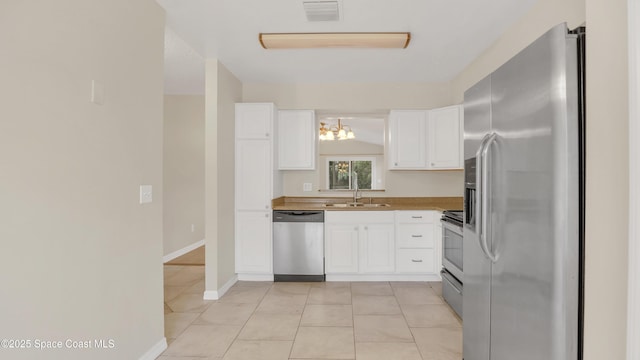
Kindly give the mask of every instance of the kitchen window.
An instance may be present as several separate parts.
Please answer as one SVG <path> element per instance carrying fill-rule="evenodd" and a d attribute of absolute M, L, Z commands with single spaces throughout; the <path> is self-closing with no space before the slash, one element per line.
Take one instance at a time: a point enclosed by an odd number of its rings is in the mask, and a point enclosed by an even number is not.
<path fill-rule="evenodd" d="M 358 180 L 358 189 L 373 189 L 372 182 L 372 178 L 375 173 L 375 168 L 376 162 L 374 157 L 332 157 L 327 159 L 327 179 L 328 189 L 333 190 L 350 190 L 354 187 L 352 182 L 353 174 L 357 172 Z"/>

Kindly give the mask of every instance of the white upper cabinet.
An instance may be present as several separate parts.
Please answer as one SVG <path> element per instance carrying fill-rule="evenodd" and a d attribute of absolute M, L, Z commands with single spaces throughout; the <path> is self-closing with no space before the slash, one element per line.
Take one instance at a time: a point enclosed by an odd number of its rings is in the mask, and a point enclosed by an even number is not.
<path fill-rule="evenodd" d="M 237 103 L 235 107 L 235 135 L 236 139 L 270 139 L 273 135 L 273 120 L 276 114 L 276 109 L 273 103 Z"/>
<path fill-rule="evenodd" d="M 448 107 L 436 109 L 429 111 L 428 130 L 428 169 L 438 170 L 445 169 L 462 169 L 462 119 L 463 115 L 462 106 L 457 105 Z"/>
<path fill-rule="evenodd" d="M 427 128 L 428 112 L 424 110 L 391 110 L 389 118 L 389 137 L 388 168 L 394 170 L 415 170 L 427 168 Z"/>
<path fill-rule="evenodd" d="M 391 110 L 389 120 L 388 167 L 391 170 L 449 170 L 462 168 L 462 119 L 463 115 L 462 106 L 457 105 L 431 110 Z"/>
<path fill-rule="evenodd" d="M 316 154 L 316 145 L 317 141 L 316 134 L 315 114 L 313 110 L 280 110 L 278 113 L 278 138 L 279 170 L 315 170 Z"/>

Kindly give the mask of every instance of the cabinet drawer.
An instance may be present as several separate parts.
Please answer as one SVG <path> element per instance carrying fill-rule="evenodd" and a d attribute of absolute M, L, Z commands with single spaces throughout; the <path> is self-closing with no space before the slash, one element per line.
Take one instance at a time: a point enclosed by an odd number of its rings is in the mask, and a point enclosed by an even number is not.
<path fill-rule="evenodd" d="M 396 263 L 397 272 L 402 273 L 435 273 L 434 264 L 434 249 L 398 249 L 397 252 L 397 265 Z"/>
<path fill-rule="evenodd" d="M 435 211 L 398 211 L 396 214 L 396 218 L 398 223 L 434 223 L 434 215 Z"/>
<path fill-rule="evenodd" d="M 434 233 L 434 224 L 400 224 L 397 229 L 397 244 L 399 248 L 435 248 Z"/>

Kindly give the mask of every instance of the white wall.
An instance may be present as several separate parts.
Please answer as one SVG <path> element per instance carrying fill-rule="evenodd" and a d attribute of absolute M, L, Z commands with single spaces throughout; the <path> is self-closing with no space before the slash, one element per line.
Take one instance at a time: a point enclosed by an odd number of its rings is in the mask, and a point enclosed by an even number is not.
<path fill-rule="evenodd" d="M 488 49 L 463 70 L 451 83 L 451 94 L 453 102 L 462 103 L 464 91 L 497 68 L 553 26 L 566 21 L 569 28 L 574 28 L 584 24 L 585 20 L 585 0 L 539 0 L 526 15 L 515 23 Z"/>
<path fill-rule="evenodd" d="M 234 175 L 235 147 L 234 143 L 235 117 L 234 102 L 241 102 L 242 83 L 216 59 L 208 59 L 206 63 L 205 148 L 205 219 L 206 227 L 205 231 L 206 257 L 206 292 L 216 292 L 228 282 L 235 274 L 234 191 Z"/>
<path fill-rule="evenodd" d="M 587 123 L 586 260 L 585 360 L 608 359 L 624 359 L 626 347 L 628 223 L 626 212 L 629 203 L 628 128 L 628 92 L 627 17 L 625 0 L 586 0 L 587 40 L 587 90 Z M 622 209 L 626 216 L 619 216 L 618 211 L 612 209 Z"/>
<path fill-rule="evenodd" d="M 205 100 L 203 95 L 164 95 L 164 114 L 163 179 L 164 183 L 163 194 L 163 254 L 166 255 L 186 247 L 204 239 L 204 136 Z M 192 225 L 196 228 L 192 232 Z"/>
<path fill-rule="evenodd" d="M 451 88 L 449 83 L 375 83 L 313 84 L 272 84 L 244 83 L 243 88 L 243 102 L 273 102 L 281 109 L 307 109 L 352 112 L 379 112 L 394 109 L 430 109 L 454 104 L 451 99 Z M 463 186 L 463 171 L 385 171 L 385 193 L 367 193 L 366 196 L 462 196 Z M 331 193 L 317 193 L 320 186 L 320 173 L 318 169 L 314 171 L 283 171 L 284 196 L 311 196 L 336 195 Z M 312 183 L 313 192 L 303 192 L 303 183 Z"/>
<path fill-rule="evenodd" d="M 130 1 L 65 0 L 53 1 L 5 0 L 0 3 L 0 188 L 0 281 L 2 285 L 0 315 L 0 338 L 61 341 L 74 340 L 114 339 L 113 349 L 0 350 L 0 357 L 15 359 L 137 359 L 164 340 L 162 274 L 162 186 L 163 50 L 164 16 L 160 7 L 152 0 Z M 99 80 L 104 86 L 103 105 L 90 104 L 91 80 Z M 138 204 L 140 184 L 153 185 L 153 204 Z"/>
<path fill-rule="evenodd" d="M 218 64 L 218 110 L 217 114 L 218 128 L 218 146 L 219 150 L 218 169 L 218 220 L 218 288 L 224 285 L 235 275 L 235 234 L 234 227 L 235 187 L 235 102 L 242 102 L 242 84 L 224 65 Z"/>
<path fill-rule="evenodd" d="M 587 110 L 586 239 L 585 329 L 584 360 L 624 359 L 626 347 L 627 252 L 628 222 L 626 216 L 619 216 L 621 211 L 625 214 L 628 207 L 628 92 L 626 19 L 626 0 L 540 0 L 522 20 L 513 26 L 489 49 L 458 76 L 452 83 L 452 99 L 462 99 L 464 90 L 495 69 L 553 25 L 566 21 L 571 29 L 586 22 L 587 30 L 586 60 L 587 96 L 586 106 Z"/>

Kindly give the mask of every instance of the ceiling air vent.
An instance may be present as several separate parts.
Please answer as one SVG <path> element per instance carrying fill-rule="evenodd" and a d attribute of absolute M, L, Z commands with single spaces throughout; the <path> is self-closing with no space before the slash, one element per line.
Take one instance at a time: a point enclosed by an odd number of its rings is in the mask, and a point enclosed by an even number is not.
<path fill-rule="evenodd" d="M 336 21 L 340 20 L 339 13 L 339 8 L 338 1 L 303 1 L 303 4 L 307 19 L 307 20 L 311 22 L 316 21 Z"/>

